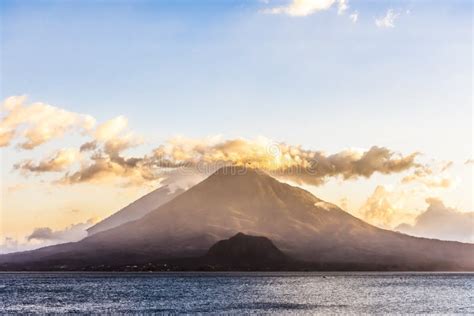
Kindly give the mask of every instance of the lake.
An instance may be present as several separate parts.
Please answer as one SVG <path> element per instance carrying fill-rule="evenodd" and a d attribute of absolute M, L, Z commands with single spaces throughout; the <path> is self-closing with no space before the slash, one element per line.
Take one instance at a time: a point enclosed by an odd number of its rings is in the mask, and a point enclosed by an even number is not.
<path fill-rule="evenodd" d="M 236 272 L 228 273 L 46 273 L 0 273 L 0 310 L 5 313 L 187 313 L 274 313 L 285 314 L 354 313 L 453 313 L 474 314 L 474 274 L 464 273 L 247 273 Z"/>

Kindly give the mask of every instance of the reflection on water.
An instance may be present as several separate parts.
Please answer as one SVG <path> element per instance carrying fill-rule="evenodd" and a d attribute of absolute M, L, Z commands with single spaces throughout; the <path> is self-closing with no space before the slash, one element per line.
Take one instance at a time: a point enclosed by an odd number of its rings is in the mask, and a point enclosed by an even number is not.
<path fill-rule="evenodd" d="M 410 273 L 169 273 L 165 274 L 157 273 L 129 274 L 119 273 L 0 273 L 0 310 L 9 313 L 63 313 L 67 312 L 128 313 L 134 312 L 149 313 L 157 312 L 188 313 L 263 313 L 300 314 L 331 313 L 474 313 L 474 274 Z"/>

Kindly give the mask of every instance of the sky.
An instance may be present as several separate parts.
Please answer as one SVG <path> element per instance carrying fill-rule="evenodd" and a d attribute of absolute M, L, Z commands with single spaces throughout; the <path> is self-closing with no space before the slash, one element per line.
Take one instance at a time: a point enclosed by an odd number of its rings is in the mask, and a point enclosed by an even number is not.
<path fill-rule="evenodd" d="M 79 239 L 77 231 L 113 213 L 154 188 L 177 179 L 176 175 L 165 177 L 149 167 L 159 153 L 176 165 L 180 162 L 209 163 L 224 159 L 231 163 L 262 163 L 261 167 L 279 172 L 280 179 L 298 185 L 379 227 L 403 230 L 415 235 L 473 241 L 473 229 L 459 224 L 473 219 L 472 5 L 470 1 L 346 1 L 339 0 L 145 1 L 6 1 L 1 2 L 1 81 L 0 148 L 1 162 L 0 249 L 20 249 L 68 240 L 67 232 Z M 281 168 L 304 167 L 314 155 L 330 167 L 317 169 L 314 178 L 297 175 L 289 178 Z M 56 234 L 49 240 L 35 239 L 33 232 L 46 228 Z M 429 216 L 435 224 L 429 229 L 423 226 Z M 439 229 L 450 222 L 451 230 Z M 274 170 L 277 155 L 278 170 Z"/>

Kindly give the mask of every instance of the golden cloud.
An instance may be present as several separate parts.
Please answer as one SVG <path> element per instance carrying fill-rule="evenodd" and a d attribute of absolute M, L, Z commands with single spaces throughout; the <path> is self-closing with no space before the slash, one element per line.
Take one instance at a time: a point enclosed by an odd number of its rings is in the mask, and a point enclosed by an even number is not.
<path fill-rule="evenodd" d="M 415 175 L 429 172 L 429 168 L 420 165 L 416 160 L 418 153 L 403 155 L 384 147 L 374 146 L 366 150 L 358 150 L 350 149 L 331 154 L 315 150 L 306 149 L 301 146 L 272 141 L 266 138 L 246 139 L 242 138 L 226 139 L 215 137 L 201 139 L 173 138 L 160 145 L 149 154 L 136 157 L 127 157 L 123 152 L 143 143 L 143 139 L 129 130 L 127 117 L 119 116 L 98 125 L 93 117 L 68 111 L 40 102 L 24 105 L 26 98 L 13 96 L 4 101 L 5 115 L 0 124 L 0 142 L 5 146 L 11 143 L 14 137 L 20 139 L 20 148 L 32 149 L 46 142 L 76 131 L 89 138 L 77 149 L 60 149 L 53 155 L 37 161 L 27 160 L 14 165 L 17 170 L 39 174 L 43 172 L 64 172 L 63 176 L 55 182 L 65 184 L 91 182 L 118 181 L 128 184 L 142 184 L 159 181 L 194 170 L 194 174 L 206 175 L 225 165 L 236 165 L 262 169 L 278 177 L 287 179 L 302 184 L 321 185 L 331 178 L 340 178 L 344 180 L 371 177 L 374 173 L 387 174 L 398 173 L 413 169 Z"/>
<path fill-rule="evenodd" d="M 241 139 L 225 140 L 207 139 L 201 140 L 178 138 L 170 141 L 154 150 L 153 158 L 158 166 L 168 167 L 193 166 L 205 170 L 211 170 L 213 165 L 218 166 L 229 164 L 252 167 L 265 170 L 277 176 L 287 178 L 297 182 L 315 185 L 320 185 L 332 177 L 340 177 L 345 180 L 363 177 L 368 178 L 377 172 L 384 174 L 396 173 L 421 166 L 414 161 L 418 153 L 413 153 L 406 156 L 396 153 L 386 148 L 375 146 L 366 151 L 346 150 L 332 155 L 328 155 L 320 151 L 307 150 L 299 146 L 294 146 L 283 143 L 276 143 L 264 138 L 253 140 Z"/>
<path fill-rule="evenodd" d="M 404 222 L 412 222 L 416 215 L 415 213 L 404 210 L 405 201 L 408 196 L 413 196 L 413 192 L 406 192 L 402 190 L 392 190 L 382 185 L 378 185 L 362 206 L 357 213 L 359 217 L 373 225 L 386 229 L 391 229 L 399 225 Z"/>
<path fill-rule="evenodd" d="M 452 167 L 453 163 L 452 161 L 448 161 L 440 164 L 428 167 L 429 166 L 422 166 L 414 170 L 413 173 L 402 178 L 401 183 L 406 184 L 413 182 L 417 182 L 422 184 L 429 188 L 441 188 L 446 189 L 452 187 L 456 182 L 445 172 Z"/>
<path fill-rule="evenodd" d="M 78 150 L 73 148 L 65 148 L 57 151 L 51 156 L 37 163 L 36 163 L 31 160 L 27 160 L 23 162 L 14 165 L 14 168 L 26 172 L 40 173 L 45 172 L 57 172 L 64 171 L 70 166 L 75 163 L 79 161 L 80 157 Z"/>
<path fill-rule="evenodd" d="M 3 102 L 2 111 L 2 118 L 0 122 L 0 147 L 8 146 L 17 137 L 22 141 L 18 144 L 20 148 L 29 150 L 49 141 L 54 139 L 63 137 L 67 133 L 73 131 L 86 132 L 92 129 L 95 124 L 95 120 L 93 117 L 68 111 L 40 102 L 33 103 L 25 106 L 26 96 L 13 96 L 8 98 Z"/>
<path fill-rule="evenodd" d="M 345 180 L 371 177 L 374 173 L 389 174 L 402 172 L 420 166 L 415 160 L 417 152 L 404 156 L 383 147 L 375 146 L 366 151 L 346 150 L 330 155 L 318 151 L 306 150 L 301 147 L 272 142 L 264 138 L 259 138 L 255 140 L 239 139 L 223 140 L 214 138 L 206 139 L 191 139 L 179 138 L 173 139 L 156 148 L 151 154 L 139 157 L 123 157 L 122 151 L 138 144 L 137 139 L 127 134 L 122 137 L 110 138 L 102 145 L 96 141 L 83 144 L 80 150 L 84 155 L 85 147 L 91 152 L 90 157 L 82 163 L 78 170 L 69 170 L 59 182 L 65 184 L 107 181 L 120 178 L 130 184 L 141 184 L 151 181 L 160 181 L 171 175 L 170 171 L 174 170 L 173 177 L 180 173 L 209 174 L 223 166 L 230 165 L 245 166 L 264 170 L 277 177 L 289 179 L 301 184 L 321 185 L 331 178 L 338 177 Z M 54 156 L 37 163 L 29 161 L 16 165 L 16 169 L 39 173 L 39 172 L 62 171 L 76 160 L 69 153 L 60 151 Z"/>

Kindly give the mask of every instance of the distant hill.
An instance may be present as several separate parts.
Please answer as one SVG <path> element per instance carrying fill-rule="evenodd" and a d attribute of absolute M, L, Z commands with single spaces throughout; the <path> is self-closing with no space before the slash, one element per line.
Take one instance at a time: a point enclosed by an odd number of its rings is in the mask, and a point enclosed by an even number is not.
<path fill-rule="evenodd" d="M 240 167 L 226 167 L 219 170 L 205 180 L 139 219 L 93 235 L 79 242 L 53 246 L 29 252 L 0 256 L 0 267 L 38 266 L 55 267 L 62 266 L 78 268 L 101 264 L 137 264 L 184 258 L 198 258 L 206 255 L 210 247 L 220 240 L 226 239 L 240 232 L 248 235 L 263 236 L 269 239 L 286 255 L 296 260 L 311 263 L 311 269 L 344 270 L 474 270 L 474 245 L 415 237 L 377 228 L 352 216 L 333 204 L 322 201 L 305 190 L 282 183 L 262 171 Z M 236 253 L 241 243 L 238 238 L 236 243 L 220 243 L 211 253 L 228 253 L 229 258 Z M 252 253 L 249 247 L 246 253 Z"/>
<path fill-rule="evenodd" d="M 141 218 L 158 207 L 168 202 L 183 192 L 185 190 L 177 189 L 176 191 L 172 192 L 168 186 L 163 186 L 145 195 L 132 203 L 91 227 L 87 229 L 88 235 L 90 236 L 102 231 L 104 231 Z"/>
<path fill-rule="evenodd" d="M 289 264 L 291 262 L 290 258 L 274 245 L 272 241 L 265 237 L 257 236 L 250 236 L 242 233 L 239 233 L 228 239 L 219 241 L 209 249 L 205 257 L 207 264 L 223 268 L 232 269 L 257 269 L 274 268 Z"/>

